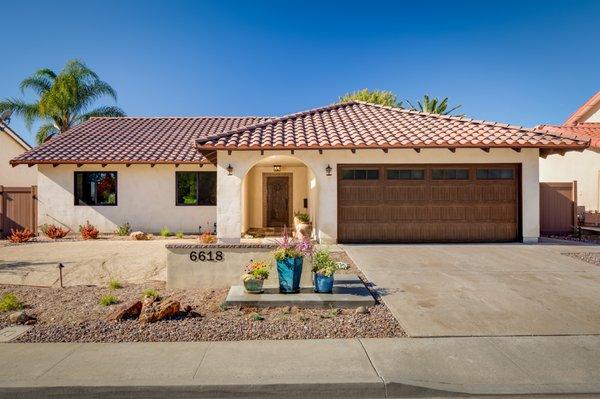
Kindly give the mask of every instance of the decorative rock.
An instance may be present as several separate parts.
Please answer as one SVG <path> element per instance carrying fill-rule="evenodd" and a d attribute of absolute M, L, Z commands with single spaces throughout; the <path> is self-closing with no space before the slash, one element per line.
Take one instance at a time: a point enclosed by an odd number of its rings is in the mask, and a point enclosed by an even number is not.
<path fill-rule="evenodd" d="M 140 315 L 142 308 L 142 302 L 138 300 L 131 302 L 127 304 L 122 305 L 112 312 L 107 316 L 107 320 L 112 321 L 121 321 L 127 319 L 131 319 L 136 318 Z"/>
<path fill-rule="evenodd" d="M 14 324 L 26 324 L 28 325 L 37 323 L 37 319 L 33 316 L 28 315 L 25 311 L 18 311 L 9 315 L 9 321 Z"/>
<path fill-rule="evenodd" d="M 186 305 L 183 307 L 183 311 L 186 313 L 188 313 L 192 311 L 192 307 L 190 305 Z"/>
<path fill-rule="evenodd" d="M 172 316 L 176 314 L 180 311 L 181 307 L 180 302 L 166 299 L 162 301 L 157 301 L 153 298 L 145 298 L 139 318 L 140 323 L 146 323 L 155 322 Z"/>
<path fill-rule="evenodd" d="M 360 306 L 355 309 L 355 314 L 368 314 L 369 312 L 369 310 L 364 306 Z"/>
<path fill-rule="evenodd" d="M 136 240 L 148 240 L 149 238 L 147 234 L 141 231 L 135 231 L 130 234 L 130 237 Z"/>

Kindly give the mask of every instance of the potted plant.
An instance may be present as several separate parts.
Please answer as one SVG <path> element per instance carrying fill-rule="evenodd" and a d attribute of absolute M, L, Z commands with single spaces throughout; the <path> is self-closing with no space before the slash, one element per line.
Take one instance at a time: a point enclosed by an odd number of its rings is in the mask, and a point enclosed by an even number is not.
<path fill-rule="evenodd" d="M 278 247 L 273 254 L 276 261 L 279 280 L 280 293 L 297 293 L 300 289 L 300 282 L 302 271 L 304 256 L 309 256 L 312 252 L 312 245 L 309 239 L 305 238 L 301 241 L 296 240 L 288 235 L 287 229 L 284 229 L 284 235 L 281 241 L 277 241 Z"/>
<path fill-rule="evenodd" d="M 251 261 L 249 265 L 246 266 L 244 275 L 242 275 L 242 279 L 245 288 L 247 292 L 252 293 L 258 294 L 263 292 L 263 286 L 264 282 L 269 276 L 270 263 L 263 261 L 253 262 Z"/>
<path fill-rule="evenodd" d="M 299 239 L 308 238 L 312 235 L 312 224 L 310 220 L 310 216 L 307 213 L 297 212 L 294 215 L 295 236 Z"/>
<path fill-rule="evenodd" d="M 334 280 L 334 274 L 339 268 L 338 262 L 334 261 L 331 257 L 329 250 L 325 249 L 320 249 L 314 253 L 313 258 L 313 267 L 312 267 L 314 287 L 314 291 L 318 293 L 331 293 L 333 288 Z"/>

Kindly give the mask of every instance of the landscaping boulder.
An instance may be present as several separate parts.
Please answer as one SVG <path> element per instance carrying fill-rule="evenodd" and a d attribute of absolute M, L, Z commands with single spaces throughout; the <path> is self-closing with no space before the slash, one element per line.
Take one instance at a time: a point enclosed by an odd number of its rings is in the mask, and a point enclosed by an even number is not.
<path fill-rule="evenodd" d="M 36 317 L 29 315 L 24 311 L 18 311 L 9 315 L 9 321 L 14 324 L 26 324 L 28 325 L 35 324 L 37 321 Z"/>
<path fill-rule="evenodd" d="M 139 318 L 140 323 L 145 323 L 154 322 L 177 315 L 181 308 L 180 302 L 168 299 L 158 301 L 154 298 L 145 298 Z"/>
<path fill-rule="evenodd" d="M 135 231 L 130 234 L 130 237 L 136 240 L 147 240 L 149 239 L 147 234 L 141 231 Z"/>
<path fill-rule="evenodd" d="M 112 321 L 121 321 L 127 319 L 133 319 L 137 318 L 140 314 L 142 309 L 142 301 L 136 300 L 129 303 L 122 305 L 112 312 L 107 316 L 107 320 Z"/>

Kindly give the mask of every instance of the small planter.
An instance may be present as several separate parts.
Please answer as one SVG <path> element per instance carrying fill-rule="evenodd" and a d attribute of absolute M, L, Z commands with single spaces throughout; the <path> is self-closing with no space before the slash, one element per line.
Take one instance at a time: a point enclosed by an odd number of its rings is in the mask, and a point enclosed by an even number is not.
<path fill-rule="evenodd" d="M 314 275 L 314 291 L 317 293 L 332 293 L 333 286 L 334 282 L 334 276 L 326 276 L 318 273 Z"/>
<path fill-rule="evenodd" d="M 294 230 L 295 228 L 294 236 L 298 239 L 310 238 L 312 234 L 312 223 L 309 221 L 301 221 L 296 215 L 294 218 Z"/>
<path fill-rule="evenodd" d="M 300 289 L 300 282 L 303 265 L 303 257 L 298 257 L 294 258 L 288 257 L 281 260 L 277 260 L 277 268 L 279 280 L 280 293 L 297 293 Z"/>
<path fill-rule="evenodd" d="M 243 282 L 245 288 L 248 293 L 257 294 L 259 294 L 263 292 L 263 288 L 264 280 L 262 279 L 248 279 Z"/>

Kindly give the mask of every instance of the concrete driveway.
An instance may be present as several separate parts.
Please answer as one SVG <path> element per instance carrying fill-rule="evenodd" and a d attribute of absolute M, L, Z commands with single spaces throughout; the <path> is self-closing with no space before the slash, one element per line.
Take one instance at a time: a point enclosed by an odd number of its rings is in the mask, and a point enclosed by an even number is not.
<path fill-rule="evenodd" d="M 542 244 L 534 245 L 508 244 L 487 245 L 345 245 L 344 249 L 379 291 L 384 301 L 409 335 L 415 337 L 452 336 L 560 335 L 567 334 L 600 334 L 600 267 L 562 254 L 565 253 L 600 252 L 600 246 L 558 245 Z"/>

